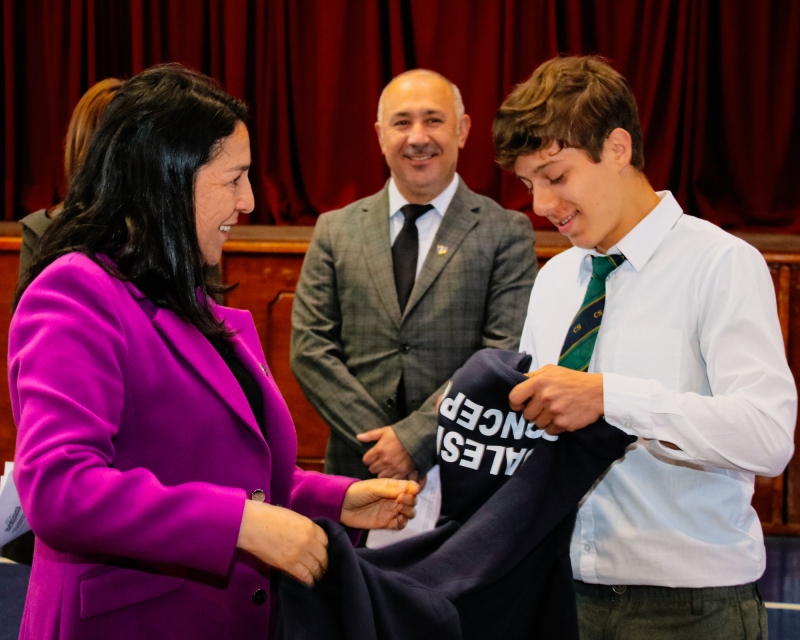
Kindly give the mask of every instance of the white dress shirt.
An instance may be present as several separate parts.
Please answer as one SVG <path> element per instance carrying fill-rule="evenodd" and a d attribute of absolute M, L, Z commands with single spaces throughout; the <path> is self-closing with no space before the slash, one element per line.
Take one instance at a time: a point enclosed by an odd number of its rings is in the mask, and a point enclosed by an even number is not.
<path fill-rule="evenodd" d="M 441 222 L 456 192 L 460 177 L 456 174 L 450 184 L 435 198 L 430 203 L 435 207 L 418 218 L 416 224 L 418 232 L 419 246 L 418 258 L 416 270 L 416 276 L 418 276 L 435 237 Z M 389 183 L 390 242 L 392 246 L 404 225 L 404 216 L 400 210 L 405 205 L 410 203 L 399 191 L 392 177 Z"/>
<path fill-rule="evenodd" d="M 571 553 L 574 577 L 589 583 L 658 585 L 672 587 L 707 587 L 743 584 L 759 579 L 765 567 L 763 536 L 758 517 L 751 505 L 755 474 L 779 475 L 791 458 L 797 406 L 796 387 L 786 360 L 772 280 L 764 259 L 756 249 L 710 223 L 684 214 L 670 192 L 661 192 L 661 203 L 611 250 L 628 258 L 607 280 L 605 311 L 589 370 L 603 374 L 605 420 L 639 438 L 622 460 L 618 461 L 582 500 L 572 540 Z M 535 282 L 519 350 L 533 354 L 532 371 L 548 363 L 557 364 L 564 338 L 585 294 L 591 272 L 591 251 L 574 247 L 548 261 Z M 675 443 L 680 452 L 663 446 L 659 441 Z"/>

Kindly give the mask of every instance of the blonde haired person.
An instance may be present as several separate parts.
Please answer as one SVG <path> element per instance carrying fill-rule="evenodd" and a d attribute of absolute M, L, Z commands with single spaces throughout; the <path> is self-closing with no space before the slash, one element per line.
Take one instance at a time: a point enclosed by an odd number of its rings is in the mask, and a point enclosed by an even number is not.
<path fill-rule="evenodd" d="M 91 139 L 102 115 L 124 81 L 116 78 L 106 78 L 89 88 L 76 105 L 69 124 L 65 141 L 64 168 L 68 183 L 81 164 Z M 54 217 L 59 214 L 63 207 L 63 201 L 51 207 L 38 210 L 22 219 L 23 231 L 19 270 L 20 278 L 26 273 L 31 264 L 39 239 Z"/>

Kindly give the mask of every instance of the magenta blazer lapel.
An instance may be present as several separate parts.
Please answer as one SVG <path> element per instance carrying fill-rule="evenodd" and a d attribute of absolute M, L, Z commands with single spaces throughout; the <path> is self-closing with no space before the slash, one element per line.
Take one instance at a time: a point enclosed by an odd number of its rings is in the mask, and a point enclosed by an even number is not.
<path fill-rule="evenodd" d="M 289 410 L 277 386 L 266 362 L 250 312 L 216 305 L 215 311 L 219 317 L 225 320 L 227 326 L 236 332 L 233 342 L 236 353 L 240 360 L 259 384 L 263 393 L 267 441 L 272 452 L 272 479 L 287 477 L 293 475 L 297 451 L 297 442 L 293 421 Z M 273 483 L 271 494 L 274 502 L 286 505 L 288 500 L 288 494 L 285 489 Z"/>
<path fill-rule="evenodd" d="M 213 391 L 221 400 L 227 404 L 260 441 L 265 442 L 241 387 L 209 341 L 193 326 L 181 320 L 172 312 L 158 308 L 153 318 L 153 323 L 164 338 L 174 349 Z"/>

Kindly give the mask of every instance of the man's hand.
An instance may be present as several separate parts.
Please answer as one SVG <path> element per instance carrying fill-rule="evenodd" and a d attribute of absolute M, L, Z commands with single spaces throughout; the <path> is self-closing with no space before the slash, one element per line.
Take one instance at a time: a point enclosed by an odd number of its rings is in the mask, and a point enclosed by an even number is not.
<path fill-rule="evenodd" d="M 381 478 L 407 479 L 416 469 L 415 463 L 408 454 L 391 426 L 387 426 L 362 433 L 357 435 L 357 439 L 362 442 L 377 442 L 362 458 L 363 463 L 368 467 L 370 472 Z"/>
<path fill-rule="evenodd" d="M 603 394 L 603 374 L 592 374 L 580 372 L 554 365 L 546 365 L 540 369 L 529 374 L 529 379 L 516 386 L 509 395 L 510 408 L 514 411 L 523 410 L 523 414 L 527 421 L 534 422 L 538 428 L 546 430 L 549 435 L 556 435 L 565 431 L 576 431 L 594 422 L 604 414 Z"/>
<path fill-rule="evenodd" d="M 416 482 L 386 479 L 373 479 L 355 483 L 350 486 L 345 496 L 341 517 L 341 523 L 355 528 L 366 529 L 387 528 L 385 529 L 403 529 L 409 520 L 415 516 L 416 495 L 420 492 L 420 486 Z"/>

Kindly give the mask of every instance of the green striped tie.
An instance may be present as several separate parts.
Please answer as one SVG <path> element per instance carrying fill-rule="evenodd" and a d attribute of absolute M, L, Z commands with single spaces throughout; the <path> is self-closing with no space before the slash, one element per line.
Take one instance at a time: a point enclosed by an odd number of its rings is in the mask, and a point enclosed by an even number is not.
<path fill-rule="evenodd" d="M 625 256 L 618 254 L 605 256 L 592 256 L 592 274 L 583 303 L 571 324 L 559 358 L 559 365 L 571 369 L 579 371 L 587 371 L 590 362 L 602 319 L 605 304 L 606 284 L 606 277 L 625 261 Z"/>

